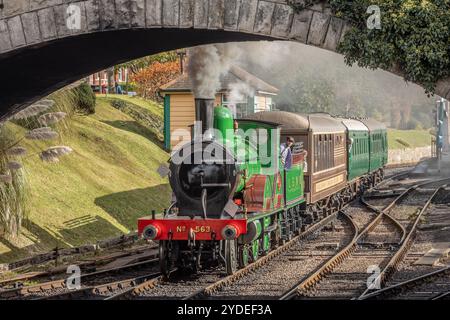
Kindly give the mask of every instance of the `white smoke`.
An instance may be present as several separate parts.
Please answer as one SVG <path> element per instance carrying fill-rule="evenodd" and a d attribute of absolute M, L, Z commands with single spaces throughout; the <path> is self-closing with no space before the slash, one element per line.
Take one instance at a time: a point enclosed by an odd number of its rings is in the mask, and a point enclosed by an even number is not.
<path fill-rule="evenodd" d="M 235 58 L 236 51 L 225 46 L 221 45 L 210 45 L 206 46 L 201 46 L 192 48 L 188 50 L 189 63 L 188 64 L 188 71 L 192 80 L 194 96 L 197 98 L 214 98 L 217 90 L 220 89 L 220 78 L 229 72 L 231 65 Z"/>
<path fill-rule="evenodd" d="M 189 74 L 192 81 L 194 97 L 199 98 L 214 98 L 216 90 L 220 87 L 220 76 L 222 72 L 220 62 L 220 58 L 218 54 L 216 46 L 200 46 L 188 50 L 188 58 L 189 56 L 188 70 Z"/>
<path fill-rule="evenodd" d="M 255 90 L 252 86 L 245 82 L 236 82 L 229 85 L 228 88 L 230 91 L 228 95 L 228 101 L 235 104 L 237 103 L 246 102 L 246 100 L 248 96 L 252 96 L 255 94 Z"/>
<path fill-rule="evenodd" d="M 248 60 L 257 60 L 260 66 L 275 65 L 284 57 L 289 54 L 289 47 L 283 42 L 250 42 L 248 43 L 230 43 L 210 45 L 194 47 L 188 50 L 188 71 L 192 81 L 194 97 L 199 98 L 214 98 L 221 85 L 220 78 L 228 73 L 233 65 L 242 65 Z M 228 98 L 230 103 L 238 103 L 243 101 L 248 96 L 254 95 L 255 91 L 251 85 L 245 82 L 241 81 L 229 85 L 227 89 L 230 91 Z M 252 59 L 257 55 L 259 59 Z"/>

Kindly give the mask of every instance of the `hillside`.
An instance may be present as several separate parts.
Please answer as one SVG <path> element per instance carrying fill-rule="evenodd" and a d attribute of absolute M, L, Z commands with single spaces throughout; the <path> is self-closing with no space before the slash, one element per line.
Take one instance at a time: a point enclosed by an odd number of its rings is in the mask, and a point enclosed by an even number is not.
<path fill-rule="evenodd" d="M 430 146 L 432 137 L 427 130 L 406 130 L 388 129 L 388 141 L 389 149 L 398 149 L 413 148 Z"/>
<path fill-rule="evenodd" d="M 161 142 L 155 139 L 155 129 L 144 126 L 130 116 L 112 107 L 110 103 L 112 98 L 128 101 L 148 110 L 157 116 L 162 118 L 162 108 L 158 105 L 141 99 L 115 96 L 107 98 L 97 97 L 96 114 L 88 116 L 76 115 L 69 120 L 69 129 L 65 130 L 57 144 L 68 145 L 74 149 L 74 153 L 61 158 L 61 162 L 57 164 L 43 163 L 37 155 L 26 158 L 24 162 L 30 187 L 29 211 L 23 234 L 17 239 L 12 240 L 0 239 L 0 263 L 18 259 L 37 252 L 45 251 L 57 247 L 75 246 L 126 233 L 136 228 L 136 218 L 149 214 L 152 209 L 161 210 L 169 204 L 170 190 L 167 179 L 162 179 L 156 171 L 160 164 L 167 161 L 168 155 L 161 147 Z M 28 149 L 30 154 L 37 150 L 36 144 L 26 142 L 24 146 Z M 13 125 L 16 131 L 23 131 L 23 128 Z"/>

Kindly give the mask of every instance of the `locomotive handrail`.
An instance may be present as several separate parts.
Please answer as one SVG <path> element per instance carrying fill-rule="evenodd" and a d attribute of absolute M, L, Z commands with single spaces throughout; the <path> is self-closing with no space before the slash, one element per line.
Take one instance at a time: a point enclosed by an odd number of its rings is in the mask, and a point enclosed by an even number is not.
<path fill-rule="evenodd" d="M 165 213 L 164 218 L 168 217 L 169 216 L 171 211 L 173 208 L 177 203 L 177 201 L 172 202 L 171 204 L 166 211 L 166 215 Z"/>
<path fill-rule="evenodd" d="M 229 183 L 202 183 L 201 186 L 203 188 L 220 187 L 225 187 L 223 188 L 227 187 L 230 188 L 231 186 L 231 184 Z"/>

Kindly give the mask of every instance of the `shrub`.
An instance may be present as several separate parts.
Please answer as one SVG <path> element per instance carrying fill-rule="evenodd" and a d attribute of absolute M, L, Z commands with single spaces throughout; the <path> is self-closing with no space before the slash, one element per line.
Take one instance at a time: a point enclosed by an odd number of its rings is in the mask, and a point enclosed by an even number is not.
<path fill-rule="evenodd" d="M 170 62 L 164 62 L 166 63 L 155 62 L 131 76 L 131 80 L 136 83 L 138 90 L 138 94 L 145 98 L 149 98 L 156 101 L 159 99 L 158 92 L 161 86 L 178 77 L 180 70 L 179 61 L 174 61 Z"/>
<path fill-rule="evenodd" d="M 76 88 L 75 89 L 77 101 L 76 100 L 76 105 L 78 109 L 86 113 L 87 114 L 95 114 L 96 97 L 92 89 L 89 84 L 85 83 L 82 83 Z"/>
<path fill-rule="evenodd" d="M 162 118 L 150 111 L 133 103 L 127 102 L 123 100 L 119 99 L 112 99 L 110 102 L 111 106 L 117 109 L 133 118 L 136 122 L 152 131 L 156 139 L 162 141 L 163 137 L 163 128 L 164 126 Z"/>
<path fill-rule="evenodd" d="M 126 102 L 122 100 L 118 99 L 113 99 L 111 102 L 112 107 L 113 107 L 121 111 L 124 111 L 127 106 Z"/>
<path fill-rule="evenodd" d="M 42 125 L 39 121 L 39 117 L 46 113 L 63 112 L 68 115 L 63 120 L 58 123 L 57 127 L 61 132 L 69 130 L 69 120 L 75 111 L 78 99 L 78 94 L 75 87 L 75 89 L 62 89 L 57 91 L 53 93 L 44 99 L 49 99 L 54 102 L 49 108 L 40 112 L 36 112 L 29 115 L 27 111 L 35 105 L 41 104 L 41 100 L 30 106 L 26 108 L 21 112 L 25 112 L 25 117 L 17 118 L 14 116 L 8 120 L 26 129 L 31 130 L 41 127 Z"/>
<path fill-rule="evenodd" d="M 18 235 L 22 221 L 26 215 L 26 199 L 28 195 L 28 186 L 26 180 L 24 168 L 17 168 L 11 169 L 10 163 L 14 162 L 17 157 L 9 155 L 6 151 L 14 142 L 17 138 L 13 132 L 5 125 L 1 128 L 0 135 L 0 174 L 3 178 L 9 176 L 11 179 L 7 182 L 0 180 L 0 236 L 9 235 Z"/>
<path fill-rule="evenodd" d="M 121 82 L 123 83 L 119 83 L 122 88 L 123 91 L 126 92 L 136 92 L 138 89 L 137 85 L 133 82 L 125 83 L 127 82 Z"/>

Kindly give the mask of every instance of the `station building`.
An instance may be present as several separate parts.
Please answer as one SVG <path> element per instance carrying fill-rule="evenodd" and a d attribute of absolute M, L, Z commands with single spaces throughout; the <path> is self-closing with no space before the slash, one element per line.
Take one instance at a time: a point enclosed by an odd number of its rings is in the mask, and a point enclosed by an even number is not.
<path fill-rule="evenodd" d="M 278 94 L 279 90 L 256 76 L 237 66 L 232 66 L 227 74 L 223 75 L 220 79 L 220 87 L 217 91 L 215 98 L 216 105 L 223 105 L 229 108 L 232 112 L 235 118 L 241 118 L 253 113 L 264 111 L 270 111 L 274 109 L 274 103 L 273 98 Z M 191 138 L 190 134 L 181 136 L 179 134 L 173 135 L 174 131 L 178 129 L 185 129 L 188 133 L 195 120 L 195 100 L 192 90 L 193 86 L 192 81 L 188 73 L 183 73 L 179 77 L 172 81 L 161 87 L 160 94 L 164 99 L 164 144 L 166 149 L 170 150 L 181 142 L 189 141 Z"/>

